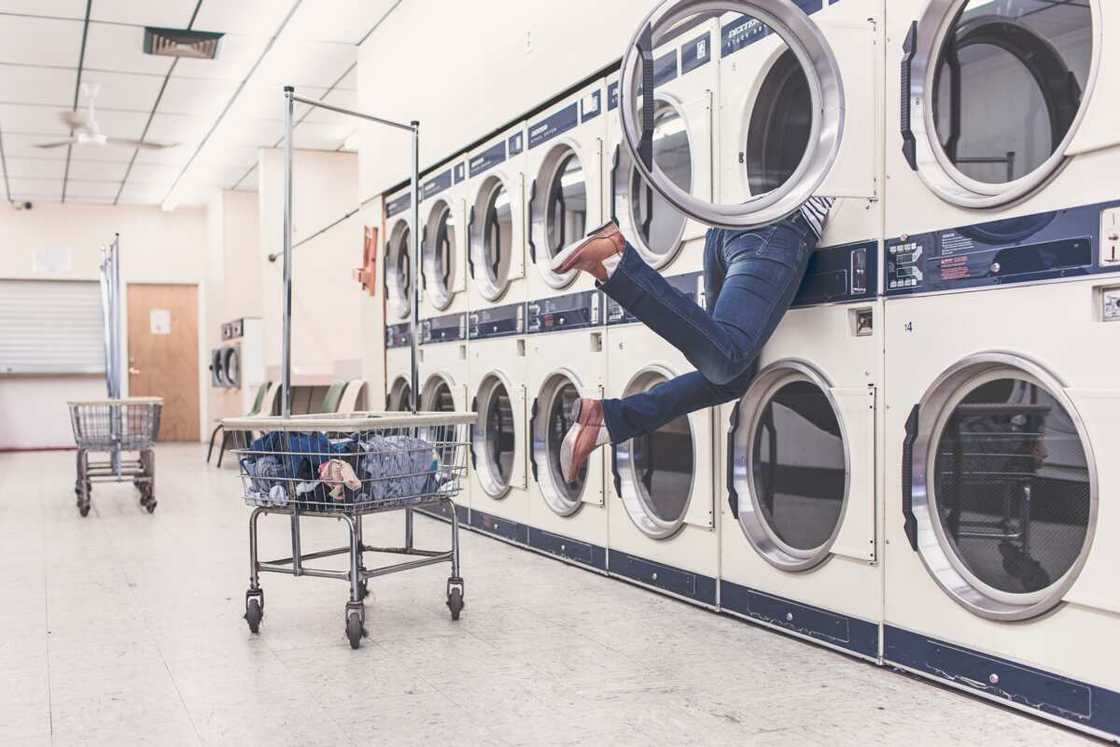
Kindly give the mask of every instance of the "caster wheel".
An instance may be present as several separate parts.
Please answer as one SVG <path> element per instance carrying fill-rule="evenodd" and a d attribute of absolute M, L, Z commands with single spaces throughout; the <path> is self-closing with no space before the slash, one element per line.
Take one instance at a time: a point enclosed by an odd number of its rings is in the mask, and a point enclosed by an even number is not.
<path fill-rule="evenodd" d="M 79 512 L 82 517 L 86 517 L 90 511 L 90 507 L 89 503 L 84 505 L 79 505 L 78 508 Z"/>
<path fill-rule="evenodd" d="M 246 611 L 244 617 L 252 634 L 259 634 L 260 623 L 263 617 L 263 609 L 260 598 L 254 597 L 250 597 L 246 603 Z"/>
<path fill-rule="evenodd" d="M 147 502 L 143 503 L 144 507 L 149 514 L 155 513 L 154 512 L 158 503 L 154 498 L 150 498 Z"/>
<path fill-rule="evenodd" d="M 450 590 L 447 597 L 447 605 L 450 611 L 452 621 L 458 621 L 462 610 L 464 606 L 463 589 L 456 587 Z"/>
<path fill-rule="evenodd" d="M 359 649 L 362 639 L 366 634 L 361 616 L 355 613 L 347 614 L 346 627 L 346 634 L 352 649 Z"/>

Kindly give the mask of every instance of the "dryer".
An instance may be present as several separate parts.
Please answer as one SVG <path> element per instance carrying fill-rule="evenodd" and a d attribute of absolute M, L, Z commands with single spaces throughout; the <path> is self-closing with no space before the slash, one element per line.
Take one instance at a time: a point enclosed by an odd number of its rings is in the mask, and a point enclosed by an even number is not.
<path fill-rule="evenodd" d="M 656 48 L 653 73 L 656 104 L 652 140 L 653 161 L 676 186 L 700 200 L 711 201 L 715 192 L 714 152 L 716 91 L 719 81 L 715 52 L 719 31 L 718 21 L 713 19 L 690 25 L 689 29 Z M 701 271 L 703 262 L 702 241 L 709 226 L 687 218 L 644 181 L 623 141 L 619 116 L 620 80 L 617 74 L 608 77 L 608 210 L 628 240 L 650 265 L 670 275 Z"/>
<path fill-rule="evenodd" d="M 467 248 L 466 225 L 467 164 L 465 157 L 456 157 L 422 180 L 420 191 L 421 257 L 421 279 L 422 291 L 420 318 L 427 319 L 454 314 L 464 314 L 468 308 L 467 289 Z"/>
<path fill-rule="evenodd" d="M 714 411 L 708 408 L 677 419 L 653 433 L 612 447 L 610 467 L 608 572 L 612 575 L 713 609 L 717 605 L 718 537 L 716 529 Z M 675 376 L 693 370 L 682 354 L 624 313 L 615 303 L 608 302 L 606 397 L 613 398 L 643 392 Z M 697 274 L 672 278 L 682 292 L 697 297 L 703 279 Z"/>
<path fill-rule="evenodd" d="M 386 225 L 384 233 L 385 239 L 383 251 L 384 285 L 386 297 L 386 314 L 387 324 L 397 324 L 409 320 L 412 314 L 414 281 L 411 260 L 413 248 L 411 208 L 411 192 L 406 188 L 387 197 L 384 210 Z"/>
<path fill-rule="evenodd" d="M 423 337 L 418 353 L 420 390 L 419 395 L 419 410 L 427 412 L 470 412 L 468 368 L 469 364 L 465 337 L 457 326 L 444 330 L 432 327 L 434 320 L 426 320 L 422 326 Z M 466 524 L 470 521 L 470 504 L 469 481 L 465 481 L 462 491 L 454 502 L 459 521 Z M 455 439 L 454 429 L 433 428 L 429 437 L 437 442 Z M 427 514 L 440 518 L 450 518 L 449 509 L 446 503 L 441 503 L 424 510 Z"/>
<path fill-rule="evenodd" d="M 411 348 L 410 343 L 411 335 L 409 323 L 386 326 L 385 334 L 386 362 L 386 386 L 385 411 L 410 411 L 412 386 L 411 375 Z"/>
<path fill-rule="evenodd" d="M 525 125 L 521 123 L 498 135 L 471 153 L 468 161 L 467 218 L 469 289 L 469 308 L 473 310 L 524 302 L 526 291 L 526 158 Z"/>
<path fill-rule="evenodd" d="M 472 427 L 470 441 L 471 470 L 470 488 L 471 524 L 478 530 L 522 545 L 527 544 L 528 486 L 526 375 L 527 371 L 524 303 L 471 312 L 468 326 L 469 346 L 469 406 L 477 415 L 477 423 Z"/>
<path fill-rule="evenodd" d="M 591 84 L 530 118 L 527 128 L 528 221 L 528 244 L 527 297 L 531 302 L 569 293 L 578 293 L 594 289 L 594 278 L 574 271 L 560 275 L 550 269 L 552 258 L 572 244 L 584 239 L 587 233 L 605 223 L 604 210 L 605 197 L 603 159 L 606 136 L 606 94 L 603 80 Z"/>
<path fill-rule="evenodd" d="M 595 450 L 577 481 L 565 481 L 560 468 L 560 447 L 571 424 L 572 407 L 579 398 L 603 398 L 606 372 L 605 327 L 605 296 L 595 289 L 532 302 L 527 307 L 528 342 L 527 397 L 529 402 L 528 451 L 530 469 L 527 543 L 537 550 L 596 571 L 605 572 L 609 519 L 604 494 L 607 449 Z"/>

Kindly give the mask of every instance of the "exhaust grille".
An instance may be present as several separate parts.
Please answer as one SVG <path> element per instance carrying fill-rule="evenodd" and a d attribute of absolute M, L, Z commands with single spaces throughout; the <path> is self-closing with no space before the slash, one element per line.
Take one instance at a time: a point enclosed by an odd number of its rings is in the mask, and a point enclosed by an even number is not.
<path fill-rule="evenodd" d="M 145 27 L 144 52 L 151 55 L 200 59 L 215 59 L 223 33 L 152 27 Z"/>

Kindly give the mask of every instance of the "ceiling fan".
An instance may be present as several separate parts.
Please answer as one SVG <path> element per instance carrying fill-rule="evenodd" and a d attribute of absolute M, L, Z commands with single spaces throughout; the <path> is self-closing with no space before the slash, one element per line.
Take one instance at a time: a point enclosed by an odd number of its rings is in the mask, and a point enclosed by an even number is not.
<path fill-rule="evenodd" d="M 151 150 L 160 150 L 177 146 L 179 143 L 162 143 L 136 139 L 111 137 L 102 133 L 95 117 L 95 101 L 100 89 L 100 84 L 89 85 L 81 84 L 81 95 L 88 105 L 84 111 L 65 111 L 59 113 L 59 118 L 72 132 L 72 136 L 61 140 L 35 144 L 38 149 L 51 149 L 74 145 L 86 145 L 103 146 L 107 144 L 128 146 Z"/>

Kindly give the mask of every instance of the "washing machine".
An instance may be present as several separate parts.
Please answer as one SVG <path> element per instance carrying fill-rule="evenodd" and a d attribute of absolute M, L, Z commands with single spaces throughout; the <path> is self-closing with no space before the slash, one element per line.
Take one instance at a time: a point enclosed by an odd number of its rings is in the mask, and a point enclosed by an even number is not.
<path fill-rule="evenodd" d="M 422 341 L 418 351 L 420 388 L 419 409 L 428 412 L 470 412 L 467 342 L 457 327 L 442 332 L 438 326 L 433 329 L 434 320 L 425 320 L 421 326 Z M 469 480 L 465 480 L 460 493 L 455 502 L 455 508 L 460 522 L 466 525 L 470 522 L 470 489 Z M 423 512 L 435 517 L 446 519 L 450 517 L 449 508 L 444 502 L 428 508 Z M 435 428 L 430 435 L 435 441 L 448 441 L 455 437 L 454 428 L 445 429 Z"/>
<path fill-rule="evenodd" d="M 468 307 L 467 290 L 467 248 L 466 225 L 467 163 L 465 157 L 458 157 L 445 164 L 422 181 L 420 189 L 421 253 L 421 279 L 422 291 L 420 318 L 427 319 L 465 313 Z"/>
<path fill-rule="evenodd" d="M 1120 389 L 1116 385 L 1120 306 L 1120 200 L 1112 177 L 1120 163 L 1113 96 L 1120 78 L 1116 56 L 1106 54 L 1105 40 L 1120 33 L 1120 8 L 1110 2 L 1048 3 L 1011 0 L 1004 2 L 904 2 L 888 18 L 889 49 L 903 60 L 898 70 L 888 64 L 887 85 L 901 93 L 902 107 L 887 107 L 887 130 L 900 133 L 887 150 L 885 318 L 886 376 L 884 439 L 886 551 L 884 661 L 986 698 L 1114 740 L 1120 735 L 1120 660 L 1110 642 L 1120 618 L 1114 579 L 1120 522 L 1105 498 L 1114 492 L 1120 476 L 1109 458 L 1120 422 Z"/>
<path fill-rule="evenodd" d="M 384 213 L 386 223 L 384 234 L 385 238 L 382 261 L 385 295 L 387 326 L 410 320 L 413 305 L 412 248 L 411 190 L 407 187 L 386 197 Z"/>
<path fill-rule="evenodd" d="M 605 223 L 604 210 L 605 197 L 603 159 L 607 129 L 605 82 L 601 80 L 587 86 L 530 119 L 527 126 L 528 224 L 528 245 L 527 296 L 530 302 L 566 294 L 594 290 L 594 278 L 574 271 L 560 275 L 550 269 L 552 258 L 573 243 L 583 240 L 587 233 Z"/>
<path fill-rule="evenodd" d="M 412 378 L 411 373 L 411 332 L 409 323 L 386 325 L 385 336 L 386 360 L 386 388 L 385 411 L 405 411 L 411 409 Z"/>
<path fill-rule="evenodd" d="M 711 202 L 715 193 L 714 147 L 716 94 L 719 78 L 715 49 L 719 36 L 719 20 L 712 19 L 685 25 L 681 33 L 654 49 L 653 75 L 655 103 L 652 134 L 653 162 L 678 188 L 700 200 Z M 617 73 L 607 78 L 608 213 L 617 223 L 626 238 L 650 265 L 669 275 L 700 271 L 703 265 L 703 241 L 708 225 L 685 217 L 643 179 L 623 142 L 619 115 L 620 81 Z"/>
<path fill-rule="evenodd" d="M 469 308 L 473 310 L 524 302 L 526 297 L 526 140 L 524 123 L 520 123 L 495 137 L 471 153 L 468 161 L 467 212 Z"/>
<path fill-rule="evenodd" d="M 480 531 L 520 545 L 528 544 L 528 458 L 526 389 L 527 355 L 525 332 L 524 303 L 474 311 L 469 313 L 469 406 L 477 415 L 477 423 L 472 427 L 470 439 L 471 476 L 470 481 L 471 525 Z"/>
<path fill-rule="evenodd" d="M 528 498 L 528 544 L 534 549 L 599 572 L 605 572 L 608 534 L 608 515 L 605 497 L 606 449 L 596 450 L 576 480 L 566 481 L 560 468 L 560 447 L 571 424 L 572 406 L 581 398 L 602 399 L 605 391 L 606 365 L 605 330 L 605 296 L 595 289 L 544 299 L 527 305 L 528 361 L 526 382 L 529 414 L 527 443 L 530 471 Z"/>
<path fill-rule="evenodd" d="M 716 444 L 714 439 L 715 411 L 708 408 L 674 420 L 653 433 L 612 447 L 609 456 L 608 498 L 609 574 L 691 602 L 714 608 L 718 604 L 717 587 L 719 557 L 715 481 Z M 613 304 L 608 302 L 606 397 L 617 398 L 646 391 L 677 375 L 693 370 L 682 354 Z M 677 289 L 695 299 L 699 298 L 702 278 L 696 273 Z"/>

